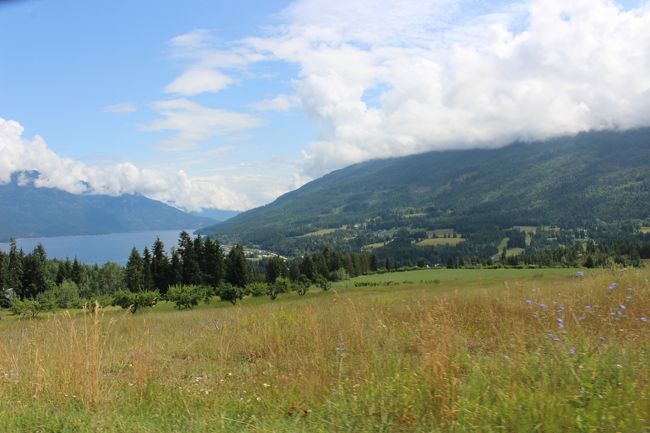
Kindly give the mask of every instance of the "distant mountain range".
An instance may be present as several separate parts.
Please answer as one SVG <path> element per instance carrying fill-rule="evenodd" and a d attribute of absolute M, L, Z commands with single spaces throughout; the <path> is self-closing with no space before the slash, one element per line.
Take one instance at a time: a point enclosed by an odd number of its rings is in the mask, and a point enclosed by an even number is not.
<path fill-rule="evenodd" d="M 21 187 L 16 180 L 18 176 L 14 175 L 11 182 L 0 186 L 0 240 L 6 240 L 11 237 L 30 237 L 99 234 L 137 231 L 197 228 L 214 223 L 216 219 L 189 214 L 160 202 L 138 195 L 124 195 L 115 197 L 103 195 L 76 195 L 56 189 L 48 188 L 36 188 L 30 183 Z"/>
<path fill-rule="evenodd" d="M 240 214 L 224 222 L 206 228 L 201 232 L 285 252 L 311 244 L 317 246 L 316 238 L 334 238 L 338 244 L 368 242 L 382 232 L 401 229 L 426 230 L 453 228 L 456 232 L 471 233 L 493 227 L 555 225 L 563 227 L 584 227 L 600 222 L 647 221 L 650 216 L 650 128 L 636 130 L 591 132 L 544 141 L 520 142 L 496 149 L 437 151 L 404 157 L 363 162 L 331 173 L 282 196 L 270 204 Z"/>
<path fill-rule="evenodd" d="M 239 214 L 241 212 L 237 211 L 215 209 L 202 209 L 204 210 L 194 212 L 190 212 L 191 215 L 212 219 L 213 220 L 219 222 L 225 221 Z"/>

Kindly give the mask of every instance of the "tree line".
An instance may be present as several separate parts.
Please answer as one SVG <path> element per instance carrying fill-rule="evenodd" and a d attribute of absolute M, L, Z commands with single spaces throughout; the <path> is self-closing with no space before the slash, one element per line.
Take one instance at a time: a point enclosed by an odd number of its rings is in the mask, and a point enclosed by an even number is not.
<path fill-rule="evenodd" d="M 34 316 L 42 309 L 57 306 L 61 308 L 78 307 L 88 300 L 97 299 L 104 305 L 112 304 L 138 308 L 152 304 L 161 299 L 172 300 L 184 308 L 191 308 L 201 300 L 216 296 L 233 303 L 247 295 L 257 296 L 268 295 L 273 299 L 279 294 L 293 290 L 304 295 L 308 287 L 314 285 L 327 290 L 330 282 L 368 273 L 377 269 L 377 259 L 372 255 L 361 253 L 341 253 L 325 248 L 322 252 L 288 260 L 276 255 L 259 260 L 249 259 L 242 245 L 235 245 L 225 251 L 217 239 L 200 236 L 192 237 L 188 232 L 181 232 L 176 246 L 168 250 L 159 238 L 141 252 L 133 248 L 125 267 L 109 262 L 101 266 L 84 264 L 77 260 L 48 259 L 44 248 L 39 243 L 30 254 L 16 247 L 16 241 L 11 239 L 8 253 L 0 252 L 0 307 L 23 306 Z"/>

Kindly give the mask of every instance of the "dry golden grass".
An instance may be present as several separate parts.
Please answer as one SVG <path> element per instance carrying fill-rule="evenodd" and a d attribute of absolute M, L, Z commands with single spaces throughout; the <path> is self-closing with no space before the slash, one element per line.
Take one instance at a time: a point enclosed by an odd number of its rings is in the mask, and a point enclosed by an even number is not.
<path fill-rule="evenodd" d="M 631 271 L 547 280 L 513 280 L 486 288 L 443 290 L 434 285 L 416 284 L 407 287 L 309 294 L 306 298 L 288 296 L 273 303 L 250 300 L 234 308 L 207 307 L 191 311 L 164 311 L 165 306 L 140 314 L 95 310 L 77 314 L 60 313 L 40 320 L 0 320 L 3 343 L 0 349 L 0 431 L 172 432 L 245 431 L 399 432 L 419 431 L 644 431 L 650 414 L 650 324 L 641 320 L 650 313 L 649 272 Z M 613 280 L 619 286 L 608 290 Z"/>

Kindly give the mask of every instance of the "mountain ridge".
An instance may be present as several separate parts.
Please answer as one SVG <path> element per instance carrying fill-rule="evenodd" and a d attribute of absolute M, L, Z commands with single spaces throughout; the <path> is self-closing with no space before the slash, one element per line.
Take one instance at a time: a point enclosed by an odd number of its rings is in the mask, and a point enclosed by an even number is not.
<path fill-rule="evenodd" d="M 396 158 L 367 161 L 334 171 L 278 198 L 272 203 L 243 213 L 227 221 L 202 229 L 203 234 L 215 234 L 240 241 L 286 252 L 298 237 L 319 230 L 366 224 L 377 230 L 405 227 L 428 229 L 452 227 L 459 231 L 470 232 L 487 225 L 506 227 L 517 225 L 534 225 L 585 226 L 597 221 L 614 222 L 647 219 L 650 215 L 650 127 L 624 131 L 597 131 L 533 142 L 516 142 L 502 148 L 436 151 Z M 417 215 L 404 222 L 403 215 Z"/>
<path fill-rule="evenodd" d="M 21 174 L 15 173 L 9 183 L 0 185 L 0 240 L 6 240 L 12 237 L 37 237 L 100 234 L 148 230 L 184 229 L 190 227 L 196 228 L 214 223 L 213 219 L 191 215 L 173 207 L 137 194 L 128 194 L 117 196 L 81 194 L 77 195 L 53 188 L 36 188 L 31 181 L 17 180 Z"/>

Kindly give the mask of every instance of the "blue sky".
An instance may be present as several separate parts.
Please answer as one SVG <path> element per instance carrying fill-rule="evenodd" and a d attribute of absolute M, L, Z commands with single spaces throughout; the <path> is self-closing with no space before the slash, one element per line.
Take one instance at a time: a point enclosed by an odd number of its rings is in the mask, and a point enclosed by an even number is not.
<path fill-rule="evenodd" d="M 478 0 L 344 1 L 332 0 L 260 1 L 56 1 L 0 1 L 0 122 L 0 148 L 0 182 L 12 171 L 35 168 L 43 174 L 39 185 L 59 187 L 73 192 L 140 193 L 185 208 L 215 207 L 239 210 L 261 205 L 317 176 L 352 163 L 437 149 L 502 146 L 515 139 L 541 138 L 588 129 L 647 125 L 650 117 L 649 49 L 650 9 L 646 1 L 577 0 L 571 4 L 557 0 L 483 2 Z"/>

